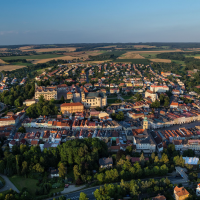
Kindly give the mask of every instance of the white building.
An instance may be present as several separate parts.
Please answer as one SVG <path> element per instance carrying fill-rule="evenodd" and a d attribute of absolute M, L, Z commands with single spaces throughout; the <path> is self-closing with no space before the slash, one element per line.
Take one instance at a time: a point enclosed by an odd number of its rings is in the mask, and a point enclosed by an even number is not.
<path fill-rule="evenodd" d="M 167 86 L 163 86 L 151 85 L 150 88 L 151 91 L 162 93 L 168 91 L 169 91 L 169 87 Z"/>

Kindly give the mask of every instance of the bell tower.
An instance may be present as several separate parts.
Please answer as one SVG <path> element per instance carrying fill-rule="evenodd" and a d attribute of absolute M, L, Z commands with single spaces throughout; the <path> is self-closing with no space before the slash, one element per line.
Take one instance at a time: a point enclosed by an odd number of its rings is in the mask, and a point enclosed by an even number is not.
<path fill-rule="evenodd" d="M 143 129 L 145 130 L 149 128 L 148 126 L 148 122 L 147 117 L 144 117 L 143 124 Z"/>

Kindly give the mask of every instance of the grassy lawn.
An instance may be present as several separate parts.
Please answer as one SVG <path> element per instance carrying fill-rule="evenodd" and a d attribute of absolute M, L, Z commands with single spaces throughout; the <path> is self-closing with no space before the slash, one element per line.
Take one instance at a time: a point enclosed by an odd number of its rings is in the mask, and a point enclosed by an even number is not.
<path fill-rule="evenodd" d="M 122 98 L 127 99 L 133 99 L 132 96 L 130 96 L 122 95 Z"/>
<path fill-rule="evenodd" d="M 14 176 L 9 178 L 12 183 L 16 186 L 19 191 L 21 191 L 23 187 L 26 187 L 30 193 L 30 194 L 35 195 L 35 193 L 36 189 L 40 189 L 38 188 L 40 187 L 36 186 L 37 180 L 35 179 L 26 178 L 18 176 Z"/>
<path fill-rule="evenodd" d="M 107 99 L 107 102 L 108 104 L 115 103 L 115 101 L 118 99 Z"/>
<path fill-rule="evenodd" d="M 5 61 L 13 59 L 45 59 L 52 58 L 61 57 L 64 55 L 52 54 L 39 54 L 41 55 L 37 55 L 23 56 L 14 56 L 4 57 L 0 57 L 0 59 L 4 60 Z"/>

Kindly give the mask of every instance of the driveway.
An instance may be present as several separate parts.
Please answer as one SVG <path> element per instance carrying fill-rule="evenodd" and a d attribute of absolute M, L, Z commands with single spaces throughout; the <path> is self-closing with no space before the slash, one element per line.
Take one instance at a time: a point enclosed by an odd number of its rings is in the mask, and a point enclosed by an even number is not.
<path fill-rule="evenodd" d="M 9 179 L 7 176 L 0 174 L 1 177 L 4 178 L 5 182 L 5 186 L 4 187 L 0 189 L 0 193 L 1 192 L 11 189 L 19 193 L 19 191 L 15 186 Z"/>

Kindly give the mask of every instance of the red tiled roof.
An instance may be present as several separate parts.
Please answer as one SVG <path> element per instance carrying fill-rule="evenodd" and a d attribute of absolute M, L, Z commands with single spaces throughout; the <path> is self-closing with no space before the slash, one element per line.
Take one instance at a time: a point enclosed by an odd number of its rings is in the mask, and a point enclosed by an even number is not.
<path fill-rule="evenodd" d="M 61 107 L 70 106 L 83 106 L 83 104 L 79 102 L 75 103 L 65 103 L 61 104 Z"/>

